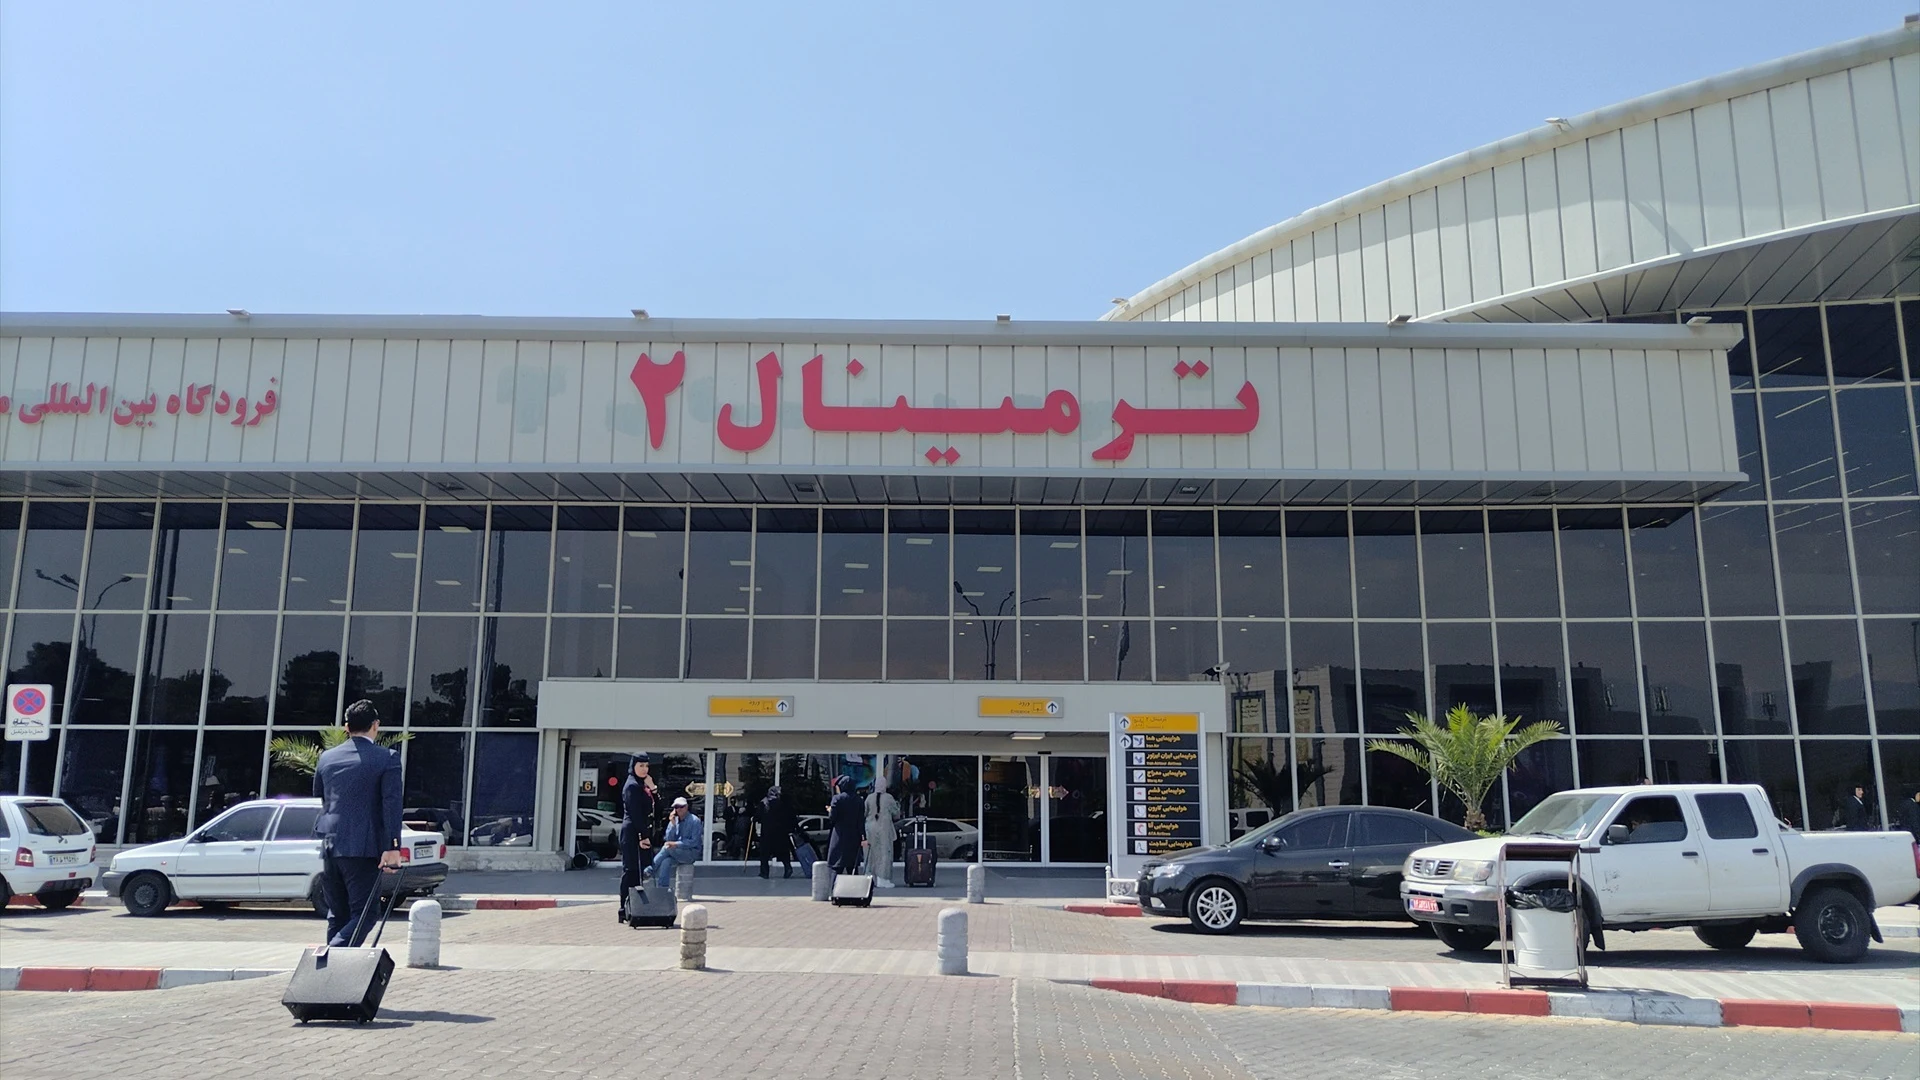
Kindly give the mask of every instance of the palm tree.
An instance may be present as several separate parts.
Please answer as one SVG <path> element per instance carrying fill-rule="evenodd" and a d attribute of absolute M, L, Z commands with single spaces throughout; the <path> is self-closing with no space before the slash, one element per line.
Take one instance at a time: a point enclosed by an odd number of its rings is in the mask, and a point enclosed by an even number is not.
<path fill-rule="evenodd" d="M 300 775 L 310 776 L 315 772 L 321 754 L 345 741 L 350 735 L 342 725 L 318 730 L 318 742 L 310 741 L 303 736 L 277 736 L 270 741 L 269 748 L 274 764 Z M 382 735 L 378 741 L 380 745 L 394 749 L 414 736 L 410 731 Z"/>
<path fill-rule="evenodd" d="M 1466 807 L 1462 824 L 1469 829 L 1482 830 L 1487 823 L 1482 808 L 1486 794 L 1526 749 L 1560 734 L 1560 725 L 1554 721 L 1541 721 L 1520 728 L 1521 719 L 1495 714 L 1480 717 L 1465 705 L 1455 705 L 1447 714 L 1445 728 L 1417 713 L 1406 714 L 1412 725 L 1399 732 L 1411 742 L 1382 739 L 1369 740 L 1367 749 L 1398 755 L 1426 771 L 1441 787 L 1457 796 Z"/>

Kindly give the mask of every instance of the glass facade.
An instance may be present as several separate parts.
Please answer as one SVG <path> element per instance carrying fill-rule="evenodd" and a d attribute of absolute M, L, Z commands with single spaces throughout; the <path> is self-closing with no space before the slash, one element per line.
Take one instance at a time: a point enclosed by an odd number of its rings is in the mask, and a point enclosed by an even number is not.
<path fill-rule="evenodd" d="M 1790 823 L 1825 828 L 1840 792 L 1864 783 L 1884 812 L 1920 784 L 1920 492 L 1913 373 L 1920 300 L 1710 312 L 1748 325 L 1749 343 L 1730 354 L 1736 439 L 1749 482 L 1704 504 L 1390 508 L 861 507 L 52 499 L 0 501 L 7 681 L 53 683 L 58 737 L 27 751 L 7 743 L 0 779 L 72 800 L 110 843 L 171 837 L 238 799 L 305 788 L 270 763 L 267 740 L 332 724 L 346 701 L 370 697 L 406 743 L 408 807 L 446 823 L 452 843 L 470 837 L 469 820 L 495 823 L 533 815 L 538 689 L 542 677 L 705 680 L 1221 682 L 1230 720 L 1228 805 L 1235 832 L 1297 807 L 1360 802 L 1446 810 L 1426 781 L 1361 744 L 1456 704 L 1563 723 L 1574 740 L 1537 750 L 1488 801 L 1497 822 L 1567 785 L 1679 779 L 1761 782 Z M 1026 757 L 967 758 L 983 805 L 955 818 L 984 831 L 985 857 L 1032 858 L 1041 822 L 1094 814 Z"/>

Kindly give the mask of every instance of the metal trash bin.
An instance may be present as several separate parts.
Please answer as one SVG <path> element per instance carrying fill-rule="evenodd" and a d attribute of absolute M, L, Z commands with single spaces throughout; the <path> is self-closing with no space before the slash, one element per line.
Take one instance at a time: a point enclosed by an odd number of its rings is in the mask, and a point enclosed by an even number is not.
<path fill-rule="evenodd" d="M 1562 885 L 1542 883 L 1510 888 L 1505 898 L 1511 922 L 1516 965 L 1536 970 L 1573 971 L 1579 966 L 1580 929 L 1577 924 L 1576 900 L 1572 891 Z"/>

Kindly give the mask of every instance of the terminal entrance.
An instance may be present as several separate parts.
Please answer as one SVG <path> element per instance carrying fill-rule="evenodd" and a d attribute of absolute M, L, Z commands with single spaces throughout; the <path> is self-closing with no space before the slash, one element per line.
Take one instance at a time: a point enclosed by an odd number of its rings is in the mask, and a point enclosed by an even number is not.
<path fill-rule="evenodd" d="M 1108 851 L 1107 759 L 1101 755 L 820 752 L 683 750 L 643 744 L 647 736 L 636 732 L 634 750 L 646 749 L 660 797 L 651 833 L 658 843 L 672 799 L 685 796 L 706 824 L 704 860 L 722 862 L 757 862 L 754 809 L 774 785 L 780 786 L 815 850 L 824 857 L 827 838 L 827 807 L 837 778 L 848 777 L 863 800 L 881 781 L 900 804 L 903 818 L 925 817 L 928 837 L 943 862 L 1039 863 L 1104 865 Z M 622 810 L 620 795 L 630 760 L 627 752 L 576 751 L 571 775 L 573 819 L 568 854 L 617 861 Z M 901 829 L 903 851 L 909 830 Z"/>

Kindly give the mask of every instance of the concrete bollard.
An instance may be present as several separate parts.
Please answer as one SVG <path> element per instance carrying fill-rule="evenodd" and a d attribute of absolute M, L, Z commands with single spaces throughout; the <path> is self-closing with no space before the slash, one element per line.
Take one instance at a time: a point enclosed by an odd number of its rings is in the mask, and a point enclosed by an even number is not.
<path fill-rule="evenodd" d="M 824 859 L 814 861 L 811 870 L 811 899 L 824 902 L 830 900 L 833 877 L 831 870 Z"/>
<path fill-rule="evenodd" d="M 693 899 L 694 864 L 689 863 L 681 865 L 674 871 L 673 890 L 675 900 L 684 903 Z"/>
<path fill-rule="evenodd" d="M 968 973 L 968 944 L 967 915 L 963 908 L 946 908 L 941 911 L 938 917 L 937 948 L 938 972 L 943 975 L 964 975 Z"/>
<path fill-rule="evenodd" d="M 408 947 L 407 966 L 414 968 L 438 968 L 440 961 L 441 927 L 442 907 L 438 901 L 431 899 L 420 899 L 412 904 L 408 918 Z"/>
<path fill-rule="evenodd" d="M 985 878 L 986 870 L 983 864 L 973 863 L 968 866 L 966 877 L 966 899 L 968 904 L 983 904 L 985 900 Z"/>
<path fill-rule="evenodd" d="M 679 968 L 687 970 L 703 970 L 706 966 L 708 925 L 708 910 L 704 905 L 690 904 L 680 912 L 681 931 Z"/>

